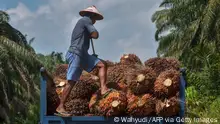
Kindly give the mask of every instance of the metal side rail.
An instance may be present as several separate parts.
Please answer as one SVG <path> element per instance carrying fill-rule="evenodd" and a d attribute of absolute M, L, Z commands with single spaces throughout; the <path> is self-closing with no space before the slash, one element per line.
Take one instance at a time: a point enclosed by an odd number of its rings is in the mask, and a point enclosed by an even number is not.
<path fill-rule="evenodd" d="M 45 69 L 45 68 L 42 67 L 40 70 L 41 74 L 41 80 L 40 103 L 40 124 L 120 124 L 122 123 L 120 119 L 120 122 L 116 122 L 114 119 L 116 118 L 114 117 L 109 117 L 109 118 L 101 116 L 88 116 L 90 117 L 82 116 L 64 117 L 54 116 L 56 115 L 48 116 L 47 113 L 47 85 L 48 81 L 54 80 L 50 78 Z M 180 111 L 178 117 L 179 118 L 180 118 L 184 117 L 185 111 L 185 92 L 186 82 L 184 76 L 185 71 L 184 69 L 180 69 L 181 73 L 182 73 L 180 77 L 181 82 L 180 87 Z M 157 122 L 153 122 L 147 123 L 149 122 L 145 122 L 143 123 L 154 124 L 167 124 L 164 119 L 162 120 L 159 119 L 162 117 L 147 117 L 147 118 L 152 120 L 152 119 L 157 120 Z M 182 123 L 171 123 L 174 124 L 184 124 Z M 177 117 L 173 117 L 174 119 Z M 120 118 L 122 117 L 117 117 Z M 129 118 L 131 117 L 126 117 Z M 133 123 L 135 124 L 135 122 Z M 139 123 L 138 121 L 137 123 Z M 159 120 L 161 121 L 158 121 Z"/>

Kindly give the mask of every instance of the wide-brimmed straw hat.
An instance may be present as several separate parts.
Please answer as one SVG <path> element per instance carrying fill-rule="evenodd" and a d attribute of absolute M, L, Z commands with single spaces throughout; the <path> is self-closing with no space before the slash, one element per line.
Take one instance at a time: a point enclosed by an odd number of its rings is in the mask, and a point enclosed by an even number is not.
<path fill-rule="evenodd" d="M 82 16 L 84 16 L 88 13 L 92 13 L 96 14 L 95 19 L 98 20 L 102 20 L 104 18 L 101 13 L 97 10 L 97 9 L 94 5 L 92 6 L 91 6 L 85 9 L 80 11 L 79 14 Z"/>

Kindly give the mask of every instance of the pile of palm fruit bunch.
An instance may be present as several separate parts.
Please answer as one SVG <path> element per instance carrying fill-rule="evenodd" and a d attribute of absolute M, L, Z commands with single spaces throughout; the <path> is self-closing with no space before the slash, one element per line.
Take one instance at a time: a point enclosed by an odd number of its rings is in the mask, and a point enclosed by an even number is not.
<path fill-rule="evenodd" d="M 64 105 L 65 109 L 74 116 L 81 116 L 89 113 L 89 101 L 93 93 L 98 90 L 98 82 L 99 78 L 98 77 L 85 72 L 84 71 L 82 75 L 79 80 L 80 81 L 75 82 L 75 83 Z M 68 66 L 64 64 L 65 65 L 58 66 L 57 69 L 59 69 L 59 70 L 54 73 L 54 81 L 57 87 L 56 88 L 56 92 L 59 96 L 59 98 L 61 98 L 63 91 L 64 88 L 67 83 L 66 79 L 65 80 L 62 78 L 66 78 L 66 76 Z M 59 71 L 63 74 L 60 74 L 58 71 Z"/>
<path fill-rule="evenodd" d="M 180 62 L 177 60 L 173 58 L 151 58 L 145 62 L 145 66 L 147 67 L 151 67 L 156 73 L 157 77 L 155 82 L 154 83 L 154 95 L 156 98 L 156 114 L 160 116 L 175 116 L 180 110 L 180 102 L 179 98 L 180 84 L 180 71 L 179 73 L 180 67 Z"/>
<path fill-rule="evenodd" d="M 135 54 L 125 54 L 121 57 L 119 62 L 114 63 L 110 61 L 105 61 L 108 67 L 107 74 L 107 87 L 111 90 L 105 95 L 101 95 L 101 92 L 98 74 L 98 68 L 95 68 L 91 73 L 84 72 L 80 78 L 80 80 L 76 82 L 65 104 L 66 110 L 72 113 L 76 116 L 123 116 L 127 115 L 134 116 L 173 116 L 178 115 L 180 108 L 179 92 L 180 78 L 180 74 L 179 69 L 180 65 L 179 61 L 173 58 L 160 58 L 158 57 L 149 59 L 143 63 L 141 61 Z M 68 65 L 59 65 L 54 75 L 54 81 L 57 87 L 56 90 L 58 95 L 62 94 L 62 90 L 57 90 L 66 85 L 66 80 L 62 78 L 65 77 L 67 70 Z"/>

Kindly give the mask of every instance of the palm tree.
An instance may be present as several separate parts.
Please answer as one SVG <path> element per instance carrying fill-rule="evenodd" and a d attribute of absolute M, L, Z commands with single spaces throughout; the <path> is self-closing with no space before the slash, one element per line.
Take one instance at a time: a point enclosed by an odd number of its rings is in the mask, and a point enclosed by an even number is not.
<path fill-rule="evenodd" d="M 49 54 L 48 55 L 38 54 L 39 59 L 42 61 L 47 69 L 51 71 L 49 72 L 53 72 L 55 71 L 55 67 L 60 64 L 64 64 L 65 62 L 63 59 L 63 53 L 59 52 L 56 52 L 54 51 Z"/>
<path fill-rule="evenodd" d="M 10 18 L 8 14 L 5 12 L 0 10 L 0 36 L 3 36 L 19 44 L 20 45 L 27 45 L 27 42 L 25 36 L 18 30 L 12 27 L 9 23 Z"/>
<path fill-rule="evenodd" d="M 195 56 L 188 56 L 195 53 L 194 49 L 198 49 L 198 44 L 200 49 L 207 49 L 206 45 L 213 42 L 215 47 L 213 47 L 214 51 L 219 52 L 219 42 L 220 44 L 219 37 L 220 33 L 218 32 L 220 24 L 220 16 L 218 12 L 220 10 L 219 6 L 220 4 L 219 0 L 164 0 L 159 7 L 163 7 L 163 9 L 156 12 L 154 14 L 152 17 L 152 21 L 156 23 L 157 30 L 155 34 L 155 39 L 159 42 L 159 46 L 157 52 L 159 56 L 174 56 L 180 59 L 184 62 L 196 62 L 195 66 L 196 65 L 204 66 L 199 64 L 203 59 L 194 59 Z M 212 45 L 207 45 L 209 46 L 214 46 Z"/>
<path fill-rule="evenodd" d="M 0 114 L 0 121 L 2 120 L 7 123 L 15 123 L 15 117 L 17 117 L 17 113 L 21 112 L 20 116 L 21 115 L 25 116 L 26 112 L 28 109 L 29 104 L 33 104 L 39 101 L 39 94 L 39 70 L 41 66 L 43 66 L 42 62 L 38 58 L 36 54 L 27 47 L 32 47 L 26 43 L 27 41 L 24 35 L 18 30 L 13 27 L 8 23 L 10 18 L 8 14 L 4 11 L 0 11 L 0 101 L 1 99 L 0 108 L 3 114 Z"/>
<path fill-rule="evenodd" d="M 187 102 L 193 101 L 192 103 L 188 103 L 187 111 L 194 111 L 193 113 L 201 114 L 206 116 L 210 114 L 209 110 L 213 107 L 209 106 L 219 95 L 220 73 L 219 69 L 220 65 L 220 47 L 220 31 L 220 13 L 219 15 L 220 8 L 220 4 L 219 0 L 163 0 L 160 6 L 164 9 L 155 12 L 152 17 L 152 21 L 156 23 L 157 30 L 155 33 L 155 38 L 159 45 L 157 52 L 158 56 L 166 57 L 169 56 L 173 56 L 179 59 L 188 69 L 187 77 L 189 80 L 189 85 L 194 87 L 199 91 L 200 95 L 196 96 L 194 95 L 193 99 L 187 98 Z M 189 90 L 187 89 L 186 93 L 189 93 Z M 196 103 L 207 103 L 205 104 L 198 104 Z M 215 108 L 218 110 L 220 108 Z"/>

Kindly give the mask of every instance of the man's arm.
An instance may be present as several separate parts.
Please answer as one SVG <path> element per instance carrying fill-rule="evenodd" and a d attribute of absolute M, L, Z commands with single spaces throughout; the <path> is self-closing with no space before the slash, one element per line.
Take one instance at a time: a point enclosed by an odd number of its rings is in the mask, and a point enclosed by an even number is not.
<path fill-rule="evenodd" d="M 98 32 L 95 31 L 91 33 L 91 37 L 95 39 L 98 39 L 98 35 L 99 37 Z"/>
<path fill-rule="evenodd" d="M 92 22 L 86 20 L 85 23 L 85 27 L 88 31 L 90 33 L 90 37 L 96 39 L 98 39 L 99 35 L 98 31 L 96 29 L 93 25 Z"/>

